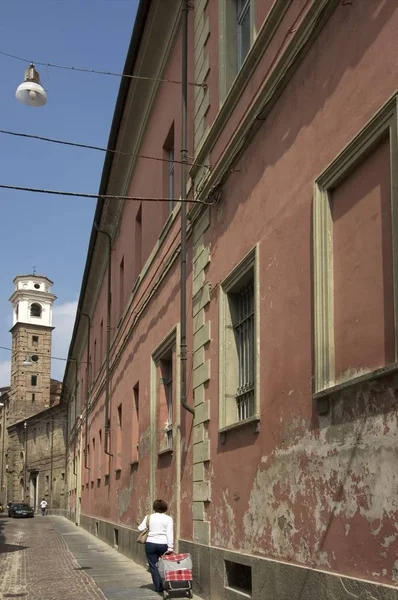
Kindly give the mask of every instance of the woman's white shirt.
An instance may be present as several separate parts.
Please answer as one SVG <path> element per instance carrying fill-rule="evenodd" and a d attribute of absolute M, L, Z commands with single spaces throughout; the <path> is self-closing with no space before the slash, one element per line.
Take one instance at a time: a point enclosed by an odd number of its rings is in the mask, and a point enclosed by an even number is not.
<path fill-rule="evenodd" d="M 172 517 L 164 513 L 154 513 L 149 516 L 149 532 L 147 538 L 147 542 L 162 544 L 167 544 L 169 551 L 173 550 L 173 521 Z M 147 525 L 147 517 L 145 517 L 141 524 L 138 527 L 139 531 L 143 531 Z"/>

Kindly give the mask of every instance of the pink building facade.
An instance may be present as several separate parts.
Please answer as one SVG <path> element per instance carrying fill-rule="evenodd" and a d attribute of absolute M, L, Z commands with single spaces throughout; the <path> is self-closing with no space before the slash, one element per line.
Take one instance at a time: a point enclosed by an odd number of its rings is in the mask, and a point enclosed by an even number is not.
<path fill-rule="evenodd" d="M 362 597 L 397 598 L 398 569 L 397 422 L 396 414 L 398 277 L 397 198 L 397 74 L 398 4 L 389 1 L 285 0 L 197 0 L 188 17 L 188 111 L 187 346 L 187 408 L 181 404 L 180 222 L 182 17 L 180 1 L 141 0 L 125 68 L 117 101 L 93 226 L 63 391 L 68 400 L 70 425 L 68 473 L 69 517 L 137 561 L 144 561 L 135 526 L 158 496 L 169 502 L 179 548 L 192 552 L 197 590 L 208 599 Z"/>

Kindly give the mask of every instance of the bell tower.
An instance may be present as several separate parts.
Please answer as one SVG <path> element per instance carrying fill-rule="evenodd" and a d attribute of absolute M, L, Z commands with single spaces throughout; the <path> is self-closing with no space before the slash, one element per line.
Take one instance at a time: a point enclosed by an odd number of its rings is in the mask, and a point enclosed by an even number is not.
<path fill-rule="evenodd" d="M 16 276 L 14 280 L 14 292 L 10 298 L 13 308 L 12 347 L 9 419 L 10 424 L 30 416 L 50 406 L 50 389 L 52 328 L 52 305 L 56 297 L 51 291 L 53 282 L 45 276 L 32 274 Z"/>

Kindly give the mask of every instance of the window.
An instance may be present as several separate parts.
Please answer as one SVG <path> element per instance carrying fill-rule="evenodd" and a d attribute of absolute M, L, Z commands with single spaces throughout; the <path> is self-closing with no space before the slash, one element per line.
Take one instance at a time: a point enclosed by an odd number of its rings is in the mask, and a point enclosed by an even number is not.
<path fill-rule="evenodd" d="M 46 425 L 46 434 L 48 438 L 50 435 L 50 422 L 47 422 Z"/>
<path fill-rule="evenodd" d="M 393 252 L 397 242 L 396 211 L 398 204 L 395 167 L 397 158 L 397 96 L 389 100 L 315 181 L 313 209 L 314 239 L 314 386 L 317 394 L 336 384 L 348 383 L 357 377 L 384 367 L 397 361 L 396 319 L 398 314 L 397 293 L 397 267 Z"/>
<path fill-rule="evenodd" d="M 133 403 L 132 428 L 132 462 L 138 461 L 139 453 L 138 451 L 139 447 L 139 382 L 133 387 L 133 397 L 134 401 Z"/>
<path fill-rule="evenodd" d="M 123 257 L 120 263 L 119 268 L 119 316 L 121 317 L 123 313 L 124 307 L 124 257 Z"/>
<path fill-rule="evenodd" d="M 31 378 L 31 386 L 37 386 L 37 375 L 32 375 Z"/>
<path fill-rule="evenodd" d="M 97 340 L 95 339 L 94 343 L 93 358 L 94 362 L 93 363 L 93 375 L 95 378 L 97 371 Z"/>
<path fill-rule="evenodd" d="M 225 99 L 236 77 L 244 62 L 252 44 L 254 31 L 254 26 L 255 0 L 220 0 L 220 27 L 222 35 L 220 37 L 220 67 L 219 69 L 221 102 Z"/>
<path fill-rule="evenodd" d="M 138 278 L 140 274 L 142 266 L 142 203 L 140 203 L 137 213 L 135 223 L 134 252 L 135 250 L 134 259 L 134 267 L 135 271 L 134 274 L 135 275 L 134 280 Z"/>
<path fill-rule="evenodd" d="M 32 393 L 31 399 L 32 403 L 35 403 L 35 393 Z"/>
<path fill-rule="evenodd" d="M 251 566 L 237 563 L 231 561 L 225 560 L 225 572 L 226 586 L 241 592 L 247 596 L 251 597 L 252 593 L 252 577 Z"/>
<path fill-rule="evenodd" d="M 171 349 L 169 355 L 165 355 L 160 361 L 161 380 L 164 391 L 164 395 L 165 409 L 164 413 L 166 416 L 164 427 L 166 442 L 166 448 L 172 448 L 172 439 L 173 433 L 172 429 L 173 417 L 173 362 L 172 353 Z"/>
<path fill-rule="evenodd" d="M 32 344 L 33 346 L 37 346 L 39 342 L 39 336 L 35 335 L 33 335 L 32 338 Z"/>
<path fill-rule="evenodd" d="M 237 0 L 237 68 L 240 69 L 250 48 L 251 40 L 251 0 Z"/>
<path fill-rule="evenodd" d="M 45 489 L 47 495 L 49 491 L 49 475 L 46 475 L 45 478 Z"/>
<path fill-rule="evenodd" d="M 176 361 L 179 354 L 179 350 L 177 346 L 179 338 L 177 328 L 175 328 L 164 340 L 152 355 L 152 380 L 151 393 L 155 396 L 154 399 L 157 409 L 157 446 L 160 453 L 173 450 L 173 408 L 174 402 L 179 402 L 179 387 L 175 385 L 178 378 L 179 363 Z"/>
<path fill-rule="evenodd" d="M 175 149 L 174 122 L 167 136 L 163 148 L 164 160 L 165 158 L 163 176 L 164 184 L 164 197 L 169 198 L 168 209 L 168 213 L 172 212 L 174 208 L 175 188 Z"/>
<path fill-rule="evenodd" d="M 41 318 L 42 314 L 42 309 L 41 305 L 37 303 L 33 303 L 30 308 L 30 316 L 32 317 Z"/>
<path fill-rule="evenodd" d="M 116 443 L 116 470 L 120 470 L 122 465 L 122 403 L 117 408 L 117 420 Z"/>
<path fill-rule="evenodd" d="M 100 364 L 102 363 L 104 356 L 103 350 L 104 348 L 104 329 L 103 320 L 101 320 L 100 329 L 100 351 L 99 360 Z"/>
<path fill-rule="evenodd" d="M 258 385 L 257 366 L 257 340 L 256 336 L 258 312 L 256 305 L 256 253 L 254 249 L 223 283 L 221 288 L 220 311 L 220 428 L 226 427 L 255 417 L 258 413 L 257 401 L 258 397 L 257 390 Z"/>

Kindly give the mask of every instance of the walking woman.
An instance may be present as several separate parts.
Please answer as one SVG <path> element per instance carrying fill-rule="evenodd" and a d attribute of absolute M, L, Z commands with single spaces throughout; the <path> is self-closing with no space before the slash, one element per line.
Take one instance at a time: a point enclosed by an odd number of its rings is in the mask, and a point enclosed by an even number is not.
<path fill-rule="evenodd" d="M 166 514 L 168 506 L 164 500 L 158 499 L 153 504 L 153 513 L 148 516 L 149 526 L 149 530 L 145 546 L 145 550 L 150 570 L 155 592 L 163 592 L 162 584 L 157 565 L 158 560 L 163 554 L 173 551 L 173 521 L 172 517 Z M 147 518 L 146 516 L 138 527 L 139 531 L 145 530 L 147 526 Z"/>

